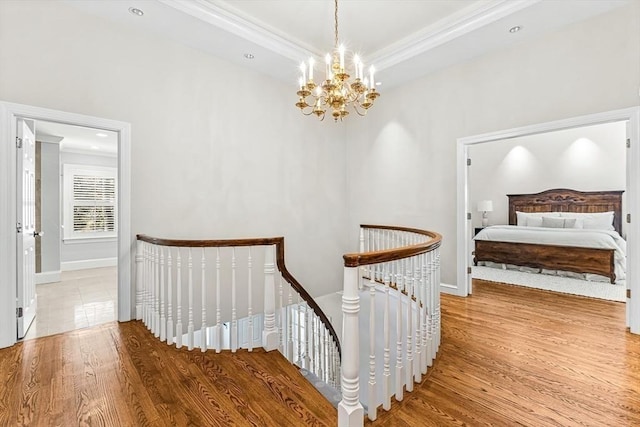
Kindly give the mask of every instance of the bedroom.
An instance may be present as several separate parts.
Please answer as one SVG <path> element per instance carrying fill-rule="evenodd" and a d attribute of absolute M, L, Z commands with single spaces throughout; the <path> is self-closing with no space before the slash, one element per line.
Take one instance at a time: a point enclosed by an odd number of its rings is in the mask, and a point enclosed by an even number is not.
<path fill-rule="evenodd" d="M 625 122 L 613 122 L 475 145 L 468 149 L 472 164 L 469 169 L 469 197 L 472 214 L 473 233 L 481 241 L 476 243 L 480 260 L 477 267 L 473 267 L 472 277 L 586 296 L 624 302 L 626 289 L 625 274 L 625 255 L 626 243 L 620 236 L 626 238 L 626 222 L 621 217 L 626 207 L 626 126 Z M 621 211 L 616 214 L 616 225 L 620 233 L 588 230 L 550 230 L 551 222 L 569 221 L 565 228 L 582 227 L 587 220 L 586 228 L 593 226 L 591 214 L 550 214 L 554 217 L 562 215 L 572 219 L 560 220 L 546 218 L 544 226 L 537 214 L 527 225 L 525 215 L 512 213 L 509 219 L 509 195 L 533 194 L 551 189 L 570 189 L 588 192 L 617 191 L 615 197 L 621 200 Z M 594 251 L 608 260 L 597 265 L 580 266 L 578 261 L 572 261 L 567 268 L 570 272 L 559 269 L 541 269 L 533 255 L 524 252 L 524 246 L 517 246 L 521 261 L 513 260 L 513 264 L 489 261 L 495 254 L 486 254 L 487 240 L 500 240 L 496 234 L 516 232 L 498 225 L 517 224 L 526 228 L 517 228 L 518 233 L 529 232 L 543 233 L 539 238 L 549 239 L 549 234 L 558 235 L 563 239 L 589 236 L 593 239 L 607 239 L 601 245 L 618 248 L 612 254 L 603 250 Z M 578 207 L 574 202 L 557 208 L 523 206 L 522 197 L 513 197 L 514 203 L 519 204 L 513 211 L 533 209 L 539 212 L 550 210 L 566 210 L 580 212 L 590 212 L 610 209 L 595 207 Z M 486 223 L 494 228 L 485 229 L 482 216 L 487 216 Z M 570 256 L 578 256 L 578 250 L 571 249 Z M 612 268 L 605 264 L 614 261 L 616 265 Z M 608 233 L 619 240 L 614 243 Z M 580 274 L 588 271 L 599 275 Z M 569 262 L 556 256 L 559 262 Z M 613 229 L 612 224 L 602 226 Z M 570 197 L 564 191 L 562 197 Z M 538 250 L 538 246 L 527 247 Z M 599 194 L 597 204 L 601 203 Z M 583 246 L 582 242 L 574 246 Z M 583 245 L 594 245 L 590 242 Z"/>

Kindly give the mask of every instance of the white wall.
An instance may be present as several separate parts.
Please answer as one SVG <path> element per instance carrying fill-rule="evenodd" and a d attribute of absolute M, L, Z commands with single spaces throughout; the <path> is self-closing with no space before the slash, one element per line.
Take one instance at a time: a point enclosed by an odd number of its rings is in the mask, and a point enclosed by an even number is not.
<path fill-rule="evenodd" d="M 468 153 L 472 161 L 469 171 L 469 197 L 472 214 L 473 225 L 477 227 L 481 225 L 481 213 L 476 211 L 477 202 L 481 200 L 492 200 L 494 210 L 488 214 L 490 224 L 508 224 L 508 201 L 507 194 L 520 194 L 535 193 L 554 188 L 567 188 L 585 191 L 626 190 L 626 122 L 617 122 L 541 134 L 475 145 L 470 147 Z"/>
<path fill-rule="evenodd" d="M 200 52 L 131 28 L 114 24 L 58 2 L 44 1 L 0 1 L 0 100 L 98 116 L 132 123 L 132 234 L 142 233 L 169 238 L 231 238 L 285 235 L 287 250 L 287 263 L 294 276 L 315 296 L 342 287 L 342 255 L 348 248 L 346 237 L 346 202 L 344 128 L 329 121 L 319 123 L 308 117 L 303 117 L 293 105 L 296 100 L 292 87 Z"/>
<path fill-rule="evenodd" d="M 350 230 L 360 222 L 397 223 L 439 231 L 443 234 L 442 257 L 442 281 L 456 285 L 456 140 L 462 137 L 638 105 L 638 92 L 640 85 L 640 1 L 532 41 L 523 43 L 438 72 L 383 94 L 365 120 L 353 121 L 347 131 L 347 162 L 351 167 L 348 171 Z"/>

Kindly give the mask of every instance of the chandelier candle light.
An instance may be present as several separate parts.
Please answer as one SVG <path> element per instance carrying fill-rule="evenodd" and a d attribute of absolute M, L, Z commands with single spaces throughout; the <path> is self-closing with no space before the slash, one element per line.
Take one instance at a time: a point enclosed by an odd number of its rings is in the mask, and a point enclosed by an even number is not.
<path fill-rule="evenodd" d="M 296 105 L 304 115 L 315 114 L 320 120 L 324 119 L 326 111 L 330 106 L 332 116 L 336 122 L 341 120 L 349 114 L 347 107 L 351 106 L 360 116 L 364 116 L 379 95 L 375 88 L 374 74 L 375 70 L 372 65 L 369 69 L 369 74 L 368 78 L 364 76 L 364 65 L 358 55 L 353 56 L 353 72 L 355 79 L 350 81 L 351 76 L 347 72 L 345 66 L 345 46 L 338 43 L 338 0 L 335 0 L 335 12 L 334 17 L 335 27 L 335 46 L 332 54 L 327 54 L 325 58 L 325 79 L 319 84 L 314 83 L 314 68 L 315 62 L 313 58 L 309 59 L 308 64 L 303 62 L 300 66 L 301 74 L 299 81 L 297 94 L 299 99 Z"/>

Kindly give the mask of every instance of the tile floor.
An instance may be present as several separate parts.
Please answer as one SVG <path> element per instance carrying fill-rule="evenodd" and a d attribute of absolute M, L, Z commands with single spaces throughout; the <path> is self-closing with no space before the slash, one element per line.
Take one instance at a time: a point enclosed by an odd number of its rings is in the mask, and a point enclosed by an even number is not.
<path fill-rule="evenodd" d="M 117 267 L 100 268 L 63 272 L 61 282 L 36 285 L 36 290 L 38 301 L 36 316 L 24 339 L 30 339 L 88 327 L 116 320 L 117 316 Z"/>

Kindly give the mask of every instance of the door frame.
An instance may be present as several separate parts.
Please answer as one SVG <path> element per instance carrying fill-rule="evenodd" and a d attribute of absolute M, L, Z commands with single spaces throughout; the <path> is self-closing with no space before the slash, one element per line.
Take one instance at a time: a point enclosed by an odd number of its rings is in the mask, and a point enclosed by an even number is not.
<path fill-rule="evenodd" d="M 122 322 L 132 320 L 132 290 L 131 281 L 133 264 L 131 256 L 133 246 L 135 242 L 131 233 L 130 214 L 131 196 L 131 167 L 130 124 L 125 122 L 32 106 L 0 101 L 0 200 L 9 202 L 0 204 L 0 348 L 8 347 L 16 343 L 16 266 L 17 260 L 16 205 L 17 201 L 16 188 L 16 133 L 17 119 L 22 118 L 83 126 L 113 131 L 118 133 L 118 264 L 118 320 Z"/>
<path fill-rule="evenodd" d="M 632 107 L 549 122 L 466 137 L 457 139 L 457 285 L 455 295 L 466 296 L 472 292 L 470 271 L 471 263 L 471 222 L 467 214 L 471 212 L 468 197 L 468 148 L 472 145 L 561 130 L 612 122 L 627 121 L 627 137 L 630 141 L 627 156 L 626 214 L 630 215 L 633 225 L 640 220 L 640 107 Z M 627 299 L 627 325 L 632 333 L 640 334 L 640 227 L 632 226 L 627 228 L 627 287 L 632 296 Z"/>

